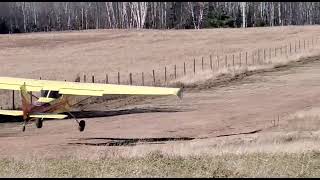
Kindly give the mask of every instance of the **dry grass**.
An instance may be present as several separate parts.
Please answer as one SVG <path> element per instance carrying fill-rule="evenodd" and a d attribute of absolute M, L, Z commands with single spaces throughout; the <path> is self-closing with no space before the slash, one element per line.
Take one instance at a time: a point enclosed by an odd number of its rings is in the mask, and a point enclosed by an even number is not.
<path fill-rule="evenodd" d="M 83 160 L 68 158 L 62 160 L 56 159 L 41 159 L 37 158 L 29 160 L 4 159 L 0 161 L 0 177 L 318 177 L 320 173 L 318 166 L 320 162 L 320 154 L 318 150 L 304 153 L 279 153 L 275 154 L 259 153 L 255 153 L 239 155 L 231 154 L 226 154 L 218 156 L 193 156 L 185 157 L 164 155 L 158 152 L 151 153 L 144 157 L 128 158 L 102 158 L 98 160 Z"/>
<path fill-rule="evenodd" d="M 250 71 L 252 72 L 260 70 L 267 70 L 282 66 L 288 65 L 289 63 L 297 61 L 304 59 L 308 57 L 318 56 L 320 54 L 319 51 L 320 47 L 316 47 L 316 48 L 297 53 L 290 56 L 283 55 L 283 56 L 278 57 L 274 57 L 269 61 L 270 62 L 265 64 L 247 65 L 248 66 L 244 65 L 241 66 L 238 64 L 234 66 L 227 67 L 223 67 L 216 70 L 205 70 L 195 74 L 188 74 L 185 76 L 178 78 L 174 80 L 170 81 L 169 85 L 173 86 L 188 87 L 195 87 L 199 85 L 204 83 L 209 80 L 215 80 L 223 76 L 227 77 L 228 78 L 232 78 L 236 76 L 237 75 L 245 73 Z"/>

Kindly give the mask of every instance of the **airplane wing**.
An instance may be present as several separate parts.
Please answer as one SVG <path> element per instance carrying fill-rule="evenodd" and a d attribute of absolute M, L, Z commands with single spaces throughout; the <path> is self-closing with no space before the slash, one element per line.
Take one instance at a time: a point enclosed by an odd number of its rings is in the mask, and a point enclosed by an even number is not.
<path fill-rule="evenodd" d="M 44 113 L 42 114 L 30 114 L 29 117 L 34 118 L 40 118 L 57 119 L 62 119 L 67 117 L 67 115 L 61 114 L 54 114 Z M 21 110 L 0 110 L 0 114 L 2 115 L 17 116 L 23 116 L 23 111 Z"/>
<path fill-rule="evenodd" d="M 4 77 L 0 77 L 0 89 L 15 90 L 20 90 L 20 86 L 22 86 L 25 82 L 27 91 L 33 91 L 38 92 L 44 90 L 59 91 L 60 94 L 75 95 L 95 96 L 112 95 L 175 95 L 181 98 L 182 94 L 182 89 L 178 88 L 150 87 L 152 86 L 136 86 L 108 84 L 94 83 L 67 82 L 63 81 L 43 80 L 30 79 L 20 78 Z"/>

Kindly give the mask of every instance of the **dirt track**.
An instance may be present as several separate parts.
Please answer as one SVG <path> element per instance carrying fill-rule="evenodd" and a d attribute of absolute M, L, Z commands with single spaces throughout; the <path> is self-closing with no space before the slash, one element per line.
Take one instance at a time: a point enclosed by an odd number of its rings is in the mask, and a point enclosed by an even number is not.
<path fill-rule="evenodd" d="M 177 138 L 181 137 L 196 138 L 187 142 L 206 141 L 206 145 L 198 148 L 209 148 L 211 143 L 219 140 L 216 136 L 244 133 L 262 129 L 262 132 L 267 131 L 272 125 L 271 121 L 279 114 L 282 119 L 286 114 L 290 114 L 302 109 L 320 106 L 320 75 L 319 71 L 320 65 L 320 57 L 308 58 L 312 62 L 304 64 L 300 63 L 269 72 L 255 74 L 225 85 L 201 90 L 189 90 L 185 92 L 183 100 L 173 97 L 166 97 L 155 99 L 148 99 L 132 104 L 125 105 L 120 109 L 132 109 L 125 112 L 130 114 L 108 116 L 110 117 L 86 118 L 87 126 L 85 132 L 78 132 L 76 124 L 71 120 L 49 121 L 44 123 L 43 129 L 36 129 L 34 124 L 28 126 L 26 132 L 22 133 L 21 128 L 17 123 L 0 123 L 0 155 L 16 155 L 23 152 L 32 154 L 37 153 L 56 156 L 75 151 L 76 153 L 85 152 L 92 156 L 97 149 L 105 148 L 105 149 L 126 147 L 135 143 L 137 138 L 146 138 L 144 148 L 161 147 L 170 144 L 169 139 L 155 139 L 159 138 Z M 101 111 L 106 104 L 94 104 L 87 110 L 96 110 L 98 105 Z M 157 111 L 175 110 L 180 112 L 166 112 L 134 113 L 144 111 Z M 89 146 L 87 145 L 104 145 L 103 147 Z M 156 145 L 150 144 L 152 141 L 160 143 Z M 112 145 L 121 147 L 110 147 L 105 145 Z M 125 139 L 109 139 L 111 138 L 127 138 Z M 279 123 L 288 123 L 283 120 Z"/>

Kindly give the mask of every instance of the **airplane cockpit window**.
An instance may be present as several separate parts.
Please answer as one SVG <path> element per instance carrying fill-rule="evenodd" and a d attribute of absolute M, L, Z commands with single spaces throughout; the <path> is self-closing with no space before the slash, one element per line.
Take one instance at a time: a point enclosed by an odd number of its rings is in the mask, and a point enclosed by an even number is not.
<path fill-rule="evenodd" d="M 51 91 L 49 95 L 49 98 L 55 98 L 55 99 L 60 97 L 63 95 L 59 94 L 59 91 Z M 41 97 L 47 97 L 49 91 L 47 90 L 42 90 L 41 93 Z"/>

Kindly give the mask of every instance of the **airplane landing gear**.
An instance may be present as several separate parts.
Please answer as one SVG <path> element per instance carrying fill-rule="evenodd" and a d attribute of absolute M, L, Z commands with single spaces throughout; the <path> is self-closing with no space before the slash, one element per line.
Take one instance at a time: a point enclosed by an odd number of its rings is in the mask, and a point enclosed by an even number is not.
<path fill-rule="evenodd" d="M 43 119 L 37 118 L 39 119 L 36 119 L 35 123 L 37 128 L 42 128 L 43 124 Z"/>
<path fill-rule="evenodd" d="M 81 133 L 85 128 L 85 121 L 83 120 L 82 119 L 79 123 L 79 127 L 78 128 Z"/>
<path fill-rule="evenodd" d="M 84 131 L 85 127 L 85 121 L 83 120 L 78 121 L 77 119 L 72 113 L 68 112 L 68 114 L 72 116 L 78 124 L 78 128 L 80 132 Z"/>

